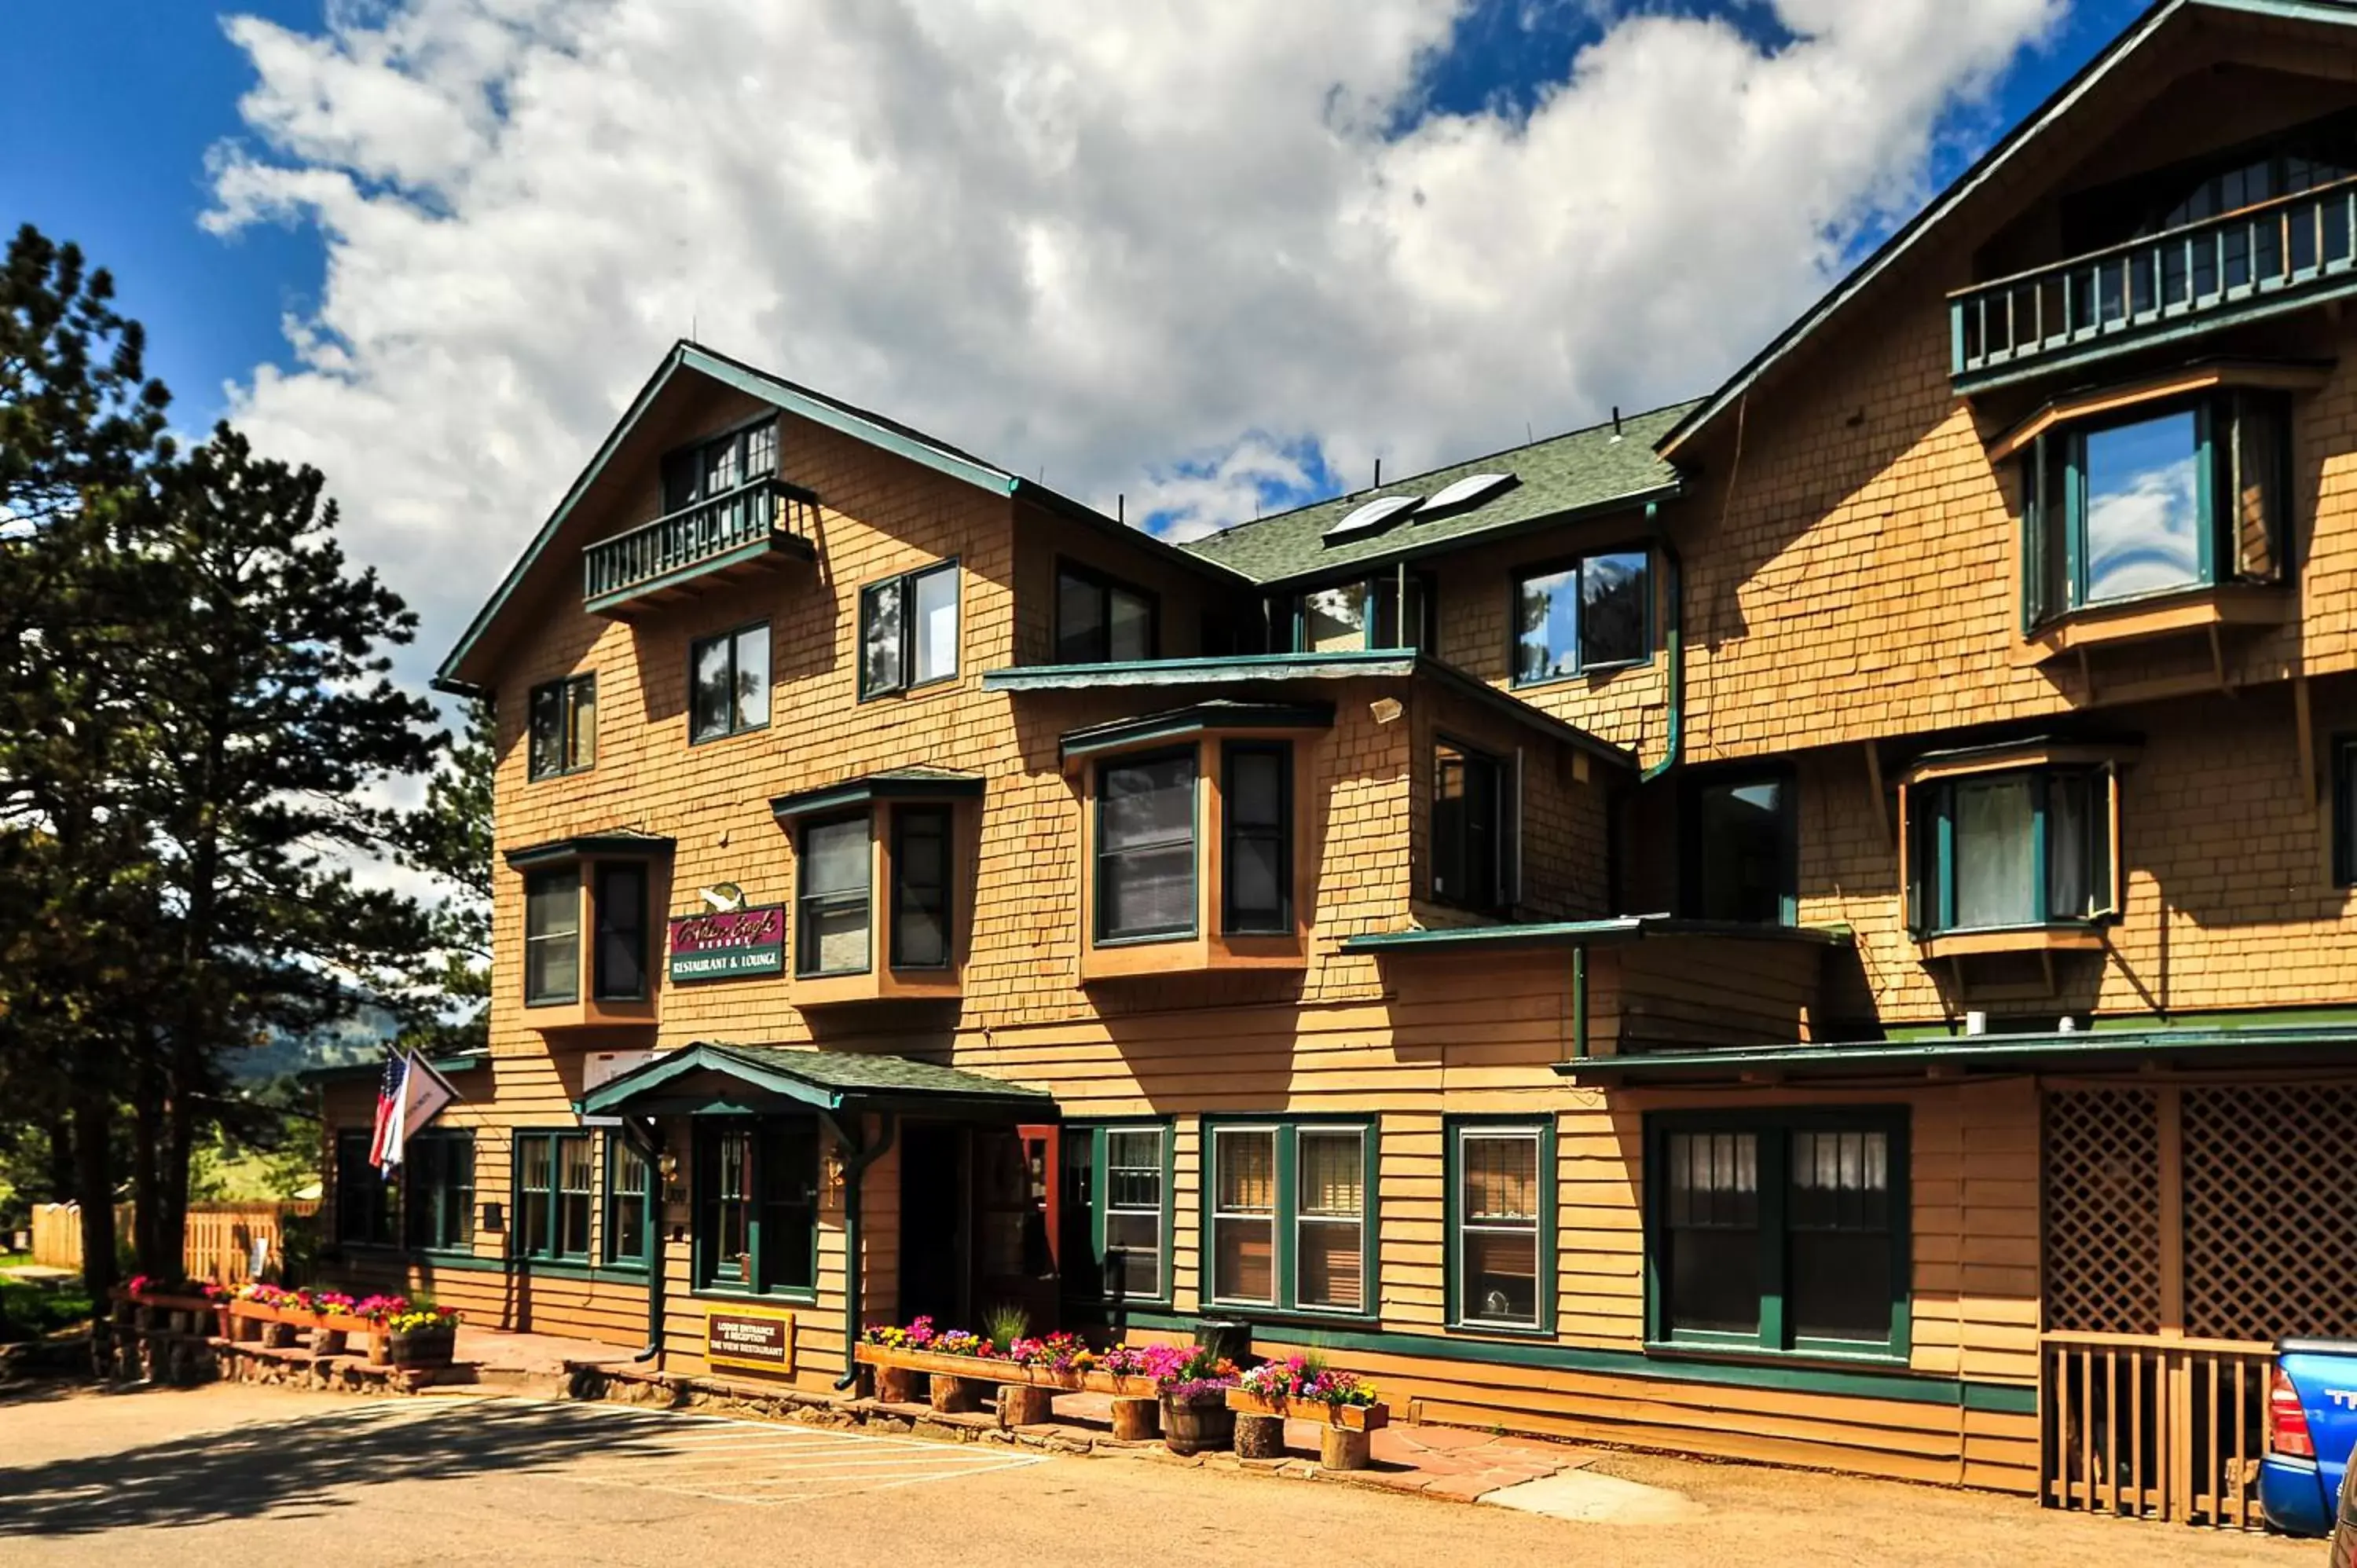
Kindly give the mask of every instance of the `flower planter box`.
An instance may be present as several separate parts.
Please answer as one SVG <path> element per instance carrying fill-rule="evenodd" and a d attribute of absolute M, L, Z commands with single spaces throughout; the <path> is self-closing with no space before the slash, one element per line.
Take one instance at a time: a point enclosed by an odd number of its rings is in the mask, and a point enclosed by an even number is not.
<path fill-rule="evenodd" d="M 864 1343 L 855 1348 L 856 1362 L 872 1367 L 890 1368 L 984 1382 L 1023 1384 L 1068 1391 L 1084 1391 L 1125 1397 L 1157 1398 L 1157 1391 L 1153 1379 L 1097 1371 L 1064 1370 L 1024 1366 L 996 1359 L 951 1355 Z"/>
<path fill-rule="evenodd" d="M 1240 1388 L 1227 1391 L 1226 1406 L 1237 1413 L 1276 1417 L 1313 1422 L 1355 1432 L 1369 1432 L 1385 1427 L 1389 1422 L 1388 1405 L 1381 1402 L 1364 1406 L 1335 1405 L 1306 1401 L 1268 1400 Z"/>
<path fill-rule="evenodd" d="M 452 1363 L 455 1348 L 455 1328 L 431 1328 L 405 1332 L 394 1331 L 386 1336 L 386 1348 L 391 1363 L 397 1367 L 447 1367 Z"/>

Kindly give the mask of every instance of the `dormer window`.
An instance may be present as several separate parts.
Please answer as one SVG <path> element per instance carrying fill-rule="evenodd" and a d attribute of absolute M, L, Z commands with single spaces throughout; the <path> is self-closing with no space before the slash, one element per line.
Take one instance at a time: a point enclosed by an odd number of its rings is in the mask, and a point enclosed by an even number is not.
<path fill-rule="evenodd" d="M 2033 631 L 2076 612 L 2231 584 L 2269 584 L 2282 578 L 2288 446 L 2287 410 L 2279 393 L 2232 388 L 2188 399 L 2138 405 L 2126 413 L 2050 425 L 2023 449 L 2025 628 Z"/>
<path fill-rule="evenodd" d="M 958 887 L 968 886 L 984 780 L 975 775 L 909 767 L 772 800 L 772 814 L 792 835 L 795 873 L 794 1002 L 803 1006 L 913 997 L 956 997 L 965 945 L 961 936 Z"/>

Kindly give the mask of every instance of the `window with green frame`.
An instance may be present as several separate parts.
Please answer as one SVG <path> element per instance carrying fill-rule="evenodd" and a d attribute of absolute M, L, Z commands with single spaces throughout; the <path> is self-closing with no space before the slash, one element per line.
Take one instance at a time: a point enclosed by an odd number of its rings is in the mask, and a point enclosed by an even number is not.
<path fill-rule="evenodd" d="M 473 1133 L 460 1130 L 422 1133 L 404 1142 L 404 1242 L 409 1249 L 426 1251 L 463 1251 L 470 1248 L 474 1235 L 475 1149 Z"/>
<path fill-rule="evenodd" d="M 2338 736 L 2332 745 L 2333 860 L 2336 885 L 2344 887 L 2357 886 L 2357 736 Z"/>
<path fill-rule="evenodd" d="M 1792 924 L 1797 919 L 1798 839 L 1793 780 L 1789 769 L 1773 768 L 1742 774 L 1691 778 L 1686 784 L 1687 851 L 1684 869 L 1685 911 L 1695 918 L 1763 924 Z"/>
<path fill-rule="evenodd" d="M 1375 1312 L 1376 1242 L 1374 1218 L 1377 1126 L 1372 1120 L 1300 1122 L 1207 1119 L 1203 1126 L 1205 1270 L 1205 1303 L 1321 1315 L 1371 1316 Z"/>
<path fill-rule="evenodd" d="M 820 1133 L 815 1118 L 704 1119 L 695 1129 L 694 1279 L 698 1289 L 723 1294 L 806 1294 L 815 1291 Z"/>
<path fill-rule="evenodd" d="M 1552 1120 L 1469 1118 L 1448 1122 L 1446 1133 L 1447 1318 L 1452 1326 L 1482 1330 L 1550 1332 L 1555 1317 L 1555 1128 Z"/>
<path fill-rule="evenodd" d="M 608 1133 L 602 1249 L 603 1261 L 608 1267 L 640 1269 L 647 1268 L 652 1258 L 659 1218 L 655 1169 L 643 1152 L 617 1132 Z"/>
<path fill-rule="evenodd" d="M 2280 393 L 2229 391 L 2170 403 L 2148 405 L 2116 418 L 2057 425 L 2035 437 L 2022 455 L 2024 628 L 2030 630 L 2078 609 L 2225 583 L 2281 581 L 2289 456 L 2288 409 Z"/>
<path fill-rule="evenodd" d="M 1092 1126 L 1067 1126 L 1061 1133 L 1061 1265 L 1064 1294 L 1077 1301 L 1157 1305 L 1170 1300 L 1172 1134 L 1167 1122 L 1131 1122 Z"/>
<path fill-rule="evenodd" d="M 391 1245 L 394 1240 L 395 1188 L 369 1160 L 373 1129 L 365 1127 L 339 1130 L 336 1136 L 335 1237 L 339 1243 L 355 1245 Z"/>
<path fill-rule="evenodd" d="M 2113 850 L 2117 796 L 2116 769 L 2106 764 L 2093 767 L 2055 767 L 1969 775 L 1907 786 L 1906 811 L 1910 836 L 1908 911 L 1910 930 L 1920 938 L 1953 931 L 2012 929 L 2090 924 L 2117 913 L 2119 901 Z"/>
<path fill-rule="evenodd" d="M 1845 1109 L 1662 1114 L 1648 1118 L 1648 1339 L 1661 1345 L 1760 1352 L 1905 1358 L 1910 1329 L 1908 1114 L 1902 1108 Z"/>
<path fill-rule="evenodd" d="M 1269 601 L 1271 620 L 1289 651 L 1303 653 L 1434 648 L 1436 593 L 1431 580 L 1420 573 L 1388 571 Z"/>
<path fill-rule="evenodd" d="M 1192 746 L 1099 762 L 1095 779 L 1095 941 L 1098 945 L 1191 937 L 1197 929 L 1196 899 L 1198 748 Z"/>
<path fill-rule="evenodd" d="M 593 1157 L 590 1133 L 583 1131 L 519 1130 L 514 1135 L 514 1219 L 510 1249 L 518 1257 L 586 1262 L 589 1257 Z"/>

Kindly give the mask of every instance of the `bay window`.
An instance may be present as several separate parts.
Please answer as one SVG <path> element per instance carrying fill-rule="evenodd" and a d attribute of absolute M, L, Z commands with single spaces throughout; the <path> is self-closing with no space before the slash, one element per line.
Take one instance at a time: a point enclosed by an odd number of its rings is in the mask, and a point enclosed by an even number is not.
<path fill-rule="evenodd" d="M 860 593 L 858 696 L 863 699 L 905 692 L 956 677 L 959 666 L 959 578 L 957 563 L 952 560 L 866 585 Z"/>
<path fill-rule="evenodd" d="M 953 816 L 946 807 L 896 806 L 892 814 L 892 893 L 888 940 L 891 965 L 897 969 L 945 969 L 952 963 L 951 911 Z"/>
<path fill-rule="evenodd" d="M 527 1005 L 551 1005 L 579 1000 L 580 874 L 576 865 L 533 873 L 525 878 L 525 936 L 524 997 Z"/>
<path fill-rule="evenodd" d="M 2022 450 L 2024 624 L 2032 630 L 2076 610 L 2228 583 L 2266 583 L 2281 580 L 2289 463 L 2288 409 L 2280 393 L 2229 389 L 2189 400 L 2145 405 L 2118 417 L 2059 424 L 2038 435 Z"/>
<path fill-rule="evenodd" d="M 1946 933 L 2092 924 L 2119 909 L 2114 857 L 2116 770 L 2107 764 L 1978 773 L 1910 784 L 1902 797 L 1909 838 L 1908 919 L 1919 939 Z"/>
<path fill-rule="evenodd" d="M 1374 1190 L 1375 1130 L 1372 1122 L 1234 1122 L 1206 1119 L 1204 1136 L 1210 1169 L 1207 1189 L 1207 1298 L 1213 1303 L 1310 1314 L 1370 1315 L 1375 1308 L 1372 1194 Z"/>
<path fill-rule="evenodd" d="M 597 864 L 594 870 L 594 912 L 596 937 L 592 981 L 592 996 L 598 1001 L 640 1001 L 648 996 L 649 947 L 648 872 L 642 862 L 616 861 Z"/>
<path fill-rule="evenodd" d="M 864 972 L 870 967 L 870 894 L 871 852 L 869 817 L 865 814 L 807 825 L 802 829 L 798 856 L 798 904 L 797 976 L 816 976 Z"/>
<path fill-rule="evenodd" d="M 1903 1359 L 1909 1347 L 1907 1124 L 1903 1110 L 1667 1113 L 1649 1120 L 1648 1338 L 1659 1345 Z"/>
<path fill-rule="evenodd" d="M 1223 746 L 1222 914 L 1224 929 L 1231 934 L 1284 934 L 1292 931 L 1292 748 L 1285 743 L 1231 742 Z"/>
<path fill-rule="evenodd" d="M 1652 585 L 1649 552 L 1635 550 L 1590 554 L 1560 565 L 1524 574 L 1515 578 L 1512 602 L 1514 638 L 1513 682 L 1520 686 L 1574 677 L 1591 671 L 1641 662 L 1651 657 Z"/>

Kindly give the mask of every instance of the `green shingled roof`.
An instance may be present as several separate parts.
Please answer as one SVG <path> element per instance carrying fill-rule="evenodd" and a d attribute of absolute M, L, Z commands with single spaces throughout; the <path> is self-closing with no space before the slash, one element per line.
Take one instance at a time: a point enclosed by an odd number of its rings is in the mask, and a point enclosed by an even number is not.
<path fill-rule="evenodd" d="M 1053 1114 L 1053 1096 L 1041 1089 L 901 1057 L 699 1041 L 649 1062 L 587 1092 L 578 1107 L 586 1113 L 605 1114 L 630 1112 L 644 1098 L 687 1074 L 712 1071 L 737 1079 L 756 1089 L 825 1111 L 878 1106 L 992 1108 Z"/>
<path fill-rule="evenodd" d="M 1654 455 L 1654 444 L 1698 404 L 1699 399 L 1623 418 L 1617 440 L 1610 423 L 1560 435 L 1228 529 L 1184 546 L 1188 552 L 1265 585 L 1311 578 L 1340 568 L 1402 558 L 1463 542 L 1473 536 L 1587 512 L 1609 510 L 1657 498 L 1678 484 L 1677 471 Z M 1329 545 L 1325 532 L 1360 506 L 1380 496 L 1432 496 L 1454 480 L 1480 473 L 1512 473 L 1517 486 L 1480 505 L 1420 521 L 1414 513 L 1376 533 Z"/>
<path fill-rule="evenodd" d="M 1052 1099 L 1044 1090 L 902 1057 L 784 1047 L 736 1046 L 721 1042 L 705 1042 L 706 1047 L 716 1054 L 837 1091 L 939 1094 L 963 1097 Z"/>

